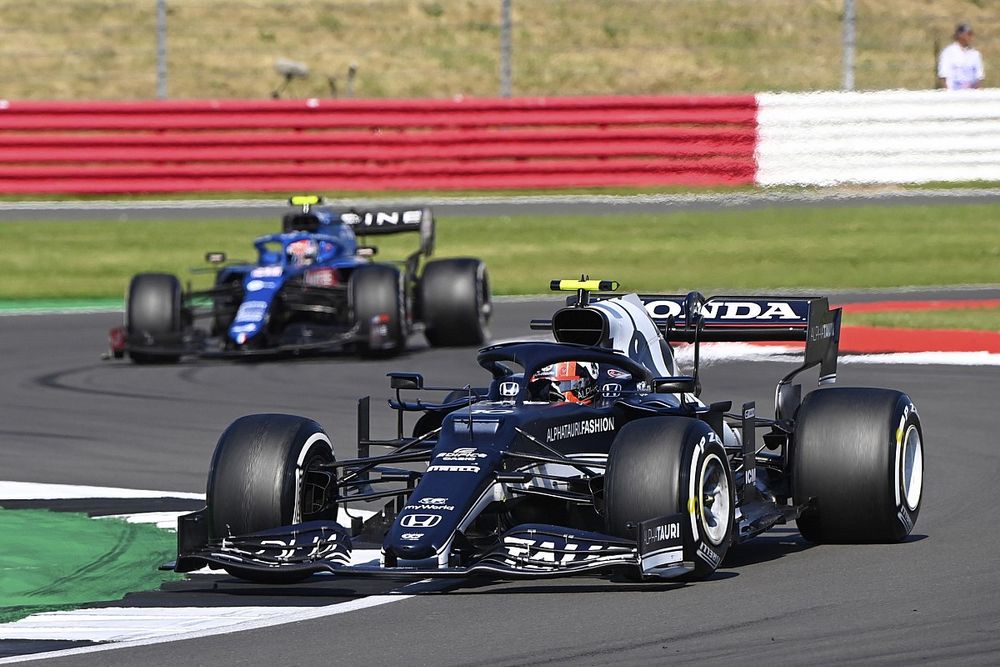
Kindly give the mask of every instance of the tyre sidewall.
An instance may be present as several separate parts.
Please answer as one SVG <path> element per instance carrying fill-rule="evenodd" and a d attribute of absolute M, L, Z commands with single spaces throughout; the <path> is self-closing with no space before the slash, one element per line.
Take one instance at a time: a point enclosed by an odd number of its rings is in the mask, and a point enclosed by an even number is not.
<path fill-rule="evenodd" d="M 893 390 L 857 388 L 830 388 L 812 392 L 801 405 L 797 419 L 794 449 L 792 453 L 792 491 L 795 504 L 806 505 L 797 523 L 806 540 L 819 543 L 890 542 L 902 540 L 911 532 L 919 514 L 923 493 L 923 436 L 916 408 L 907 395 Z M 920 494 L 912 508 L 906 498 L 904 449 L 907 435 L 914 429 L 921 442 Z"/>
<path fill-rule="evenodd" d="M 735 517 L 733 478 L 725 451 L 719 438 L 705 422 L 679 417 L 652 417 L 631 422 L 622 429 L 612 445 L 605 488 L 605 502 L 606 530 L 613 535 L 635 538 L 626 528 L 626 524 L 638 525 L 642 521 L 676 513 L 684 514 L 684 552 L 693 555 L 695 570 L 688 576 L 693 579 L 702 579 L 712 574 L 724 559 L 731 542 Z M 726 485 L 729 491 L 726 529 L 718 540 L 711 540 L 706 527 L 700 488 L 705 466 L 716 461 L 726 476 Z"/>
<path fill-rule="evenodd" d="M 129 340 L 129 356 L 136 364 L 175 363 L 180 359 L 180 354 L 142 351 L 142 345 L 165 346 L 181 346 L 186 317 L 183 308 L 183 293 L 179 280 L 171 274 L 153 273 L 144 273 L 133 276 L 126 294 L 125 313 L 125 325 Z"/>
<path fill-rule="evenodd" d="M 334 458 L 331 440 L 317 423 L 309 419 L 287 415 L 268 414 L 243 417 L 237 420 L 222 434 L 214 452 L 209 474 L 207 497 L 210 537 L 219 538 L 231 535 L 246 534 L 301 522 L 301 496 L 303 484 L 304 465 L 312 458 L 317 456 L 332 462 Z"/>
<path fill-rule="evenodd" d="M 394 354 L 400 352 L 405 348 L 406 340 L 410 327 L 410 319 L 407 304 L 405 281 L 401 272 L 394 267 L 380 264 L 374 264 L 357 268 L 351 276 L 350 283 L 351 306 L 361 339 L 360 345 L 363 351 L 370 354 Z M 372 317 L 383 314 L 389 316 L 386 339 L 390 344 L 386 349 L 370 349 L 368 345 Z"/>
<path fill-rule="evenodd" d="M 427 262 L 421 277 L 419 287 L 419 298 L 421 317 L 425 326 L 425 335 L 432 346 L 457 346 L 480 345 L 489 339 L 489 323 L 491 308 L 491 297 L 488 273 L 485 263 L 476 258 L 452 258 Z"/>
<path fill-rule="evenodd" d="M 906 395 L 902 395 L 896 407 L 895 413 L 899 415 L 898 420 L 893 419 L 894 440 L 893 455 L 890 459 L 891 474 L 894 478 L 892 503 L 896 510 L 893 517 L 890 529 L 893 540 L 902 540 L 910 534 L 918 518 L 923 497 L 923 469 L 925 462 L 923 455 L 923 434 L 915 406 Z M 904 458 L 906 439 L 910 429 L 915 429 L 920 441 L 920 485 L 919 492 L 912 507 L 907 497 L 905 462 Z"/>

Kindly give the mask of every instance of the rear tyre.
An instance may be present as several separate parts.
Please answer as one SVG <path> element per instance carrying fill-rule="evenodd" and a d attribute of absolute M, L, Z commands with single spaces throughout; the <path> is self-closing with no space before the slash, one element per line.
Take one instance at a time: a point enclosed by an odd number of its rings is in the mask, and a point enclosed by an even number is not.
<path fill-rule="evenodd" d="M 831 388 L 813 391 L 804 400 L 797 413 L 792 454 L 792 493 L 795 504 L 808 504 L 797 521 L 801 534 L 808 541 L 819 543 L 873 543 L 902 541 L 911 531 L 919 514 L 923 488 L 923 441 L 920 421 L 913 403 L 907 395 L 895 390 L 867 388 Z"/>
<path fill-rule="evenodd" d="M 355 319 L 359 326 L 360 352 L 367 356 L 391 356 L 404 351 L 408 333 L 406 303 L 403 276 L 395 267 L 385 265 L 374 264 L 357 268 L 350 277 L 350 296 Z"/>
<path fill-rule="evenodd" d="M 692 580 L 704 579 L 712 574 L 724 559 L 732 539 L 734 520 L 733 479 L 726 454 L 718 437 L 705 422 L 683 417 L 651 417 L 630 422 L 623 427 L 614 440 L 608 458 L 604 489 L 605 499 L 605 527 L 609 534 L 635 540 L 638 522 L 676 513 L 683 513 L 690 518 L 690 531 L 685 531 L 685 553 L 695 553 L 695 570 L 685 577 Z M 630 575 L 638 577 L 638 569 Z"/>
<path fill-rule="evenodd" d="M 158 273 L 142 273 L 133 277 L 130 283 L 126 305 L 126 325 L 130 346 L 135 346 L 137 341 L 148 341 L 151 346 L 180 346 L 182 341 L 183 318 L 182 307 L 182 289 L 179 281 L 174 275 Z M 162 363 L 177 363 L 181 354 L 167 354 L 156 352 L 147 352 L 130 349 L 129 355 L 133 362 L 139 364 Z"/>
<path fill-rule="evenodd" d="M 492 310 L 491 294 L 488 275 L 485 264 L 480 260 L 473 258 L 456 258 L 430 262 L 425 266 L 420 282 L 420 301 L 422 318 L 425 325 L 425 335 L 431 346 L 470 346 L 483 344 L 489 337 L 488 325 Z"/>
<path fill-rule="evenodd" d="M 258 414 L 242 417 L 233 422 L 220 437 L 212 459 L 207 488 L 209 538 L 213 540 L 320 519 L 336 519 L 336 498 L 333 471 L 318 469 L 318 464 L 335 461 L 332 442 L 318 423 L 306 418 L 280 414 Z M 307 578 L 309 574 L 278 572 L 261 572 L 228 566 L 225 570 L 235 577 L 263 583 L 287 583 Z"/>

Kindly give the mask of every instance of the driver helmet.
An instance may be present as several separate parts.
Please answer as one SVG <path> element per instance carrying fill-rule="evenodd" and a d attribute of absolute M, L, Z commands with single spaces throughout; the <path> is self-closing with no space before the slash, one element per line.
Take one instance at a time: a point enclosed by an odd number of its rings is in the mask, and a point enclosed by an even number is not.
<path fill-rule="evenodd" d="M 288 263 L 294 266 L 309 266 L 314 262 L 318 254 L 319 246 L 316 240 L 307 238 L 298 240 L 288 244 L 286 248 Z"/>
<path fill-rule="evenodd" d="M 597 363 L 569 361 L 553 364 L 542 368 L 533 375 L 529 384 L 530 393 L 540 400 L 572 402 L 590 405 L 596 393 L 599 367 Z"/>

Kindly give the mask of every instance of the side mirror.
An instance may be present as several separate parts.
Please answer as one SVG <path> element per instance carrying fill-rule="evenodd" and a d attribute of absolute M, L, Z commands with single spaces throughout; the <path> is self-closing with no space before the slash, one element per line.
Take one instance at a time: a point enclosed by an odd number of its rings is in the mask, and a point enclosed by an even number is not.
<path fill-rule="evenodd" d="M 659 393 L 698 393 L 698 383 L 697 378 L 690 376 L 678 376 L 674 377 L 658 377 L 653 379 L 652 384 L 654 392 Z"/>
<path fill-rule="evenodd" d="M 423 376 L 418 373 L 412 373 L 392 372 L 387 374 L 390 379 L 390 388 L 398 390 L 404 389 L 409 390 L 418 390 L 423 389 L 424 383 Z"/>
<path fill-rule="evenodd" d="M 205 256 L 205 261 L 214 264 L 220 264 L 225 262 L 227 258 L 226 254 L 223 252 L 208 252 Z"/>

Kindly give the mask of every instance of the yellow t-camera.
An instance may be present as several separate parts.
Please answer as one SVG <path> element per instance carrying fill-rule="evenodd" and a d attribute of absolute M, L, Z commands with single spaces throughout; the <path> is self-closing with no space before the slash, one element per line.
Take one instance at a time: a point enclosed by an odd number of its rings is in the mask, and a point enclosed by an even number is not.
<path fill-rule="evenodd" d="M 552 280 L 549 288 L 553 291 L 575 291 L 579 290 L 596 291 L 615 291 L 620 287 L 620 283 L 616 281 L 600 280 Z"/>

